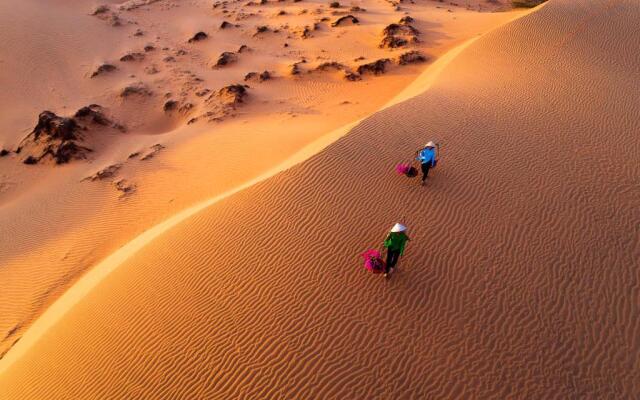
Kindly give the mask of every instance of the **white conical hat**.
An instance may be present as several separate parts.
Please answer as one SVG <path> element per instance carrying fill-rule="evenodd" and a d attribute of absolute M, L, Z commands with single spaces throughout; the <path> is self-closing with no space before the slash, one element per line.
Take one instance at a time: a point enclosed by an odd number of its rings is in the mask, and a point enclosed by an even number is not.
<path fill-rule="evenodd" d="M 436 147 L 436 145 L 433 141 L 429 141 L 425 146 L 426 147 Z"/>
<path fill-rule="evenodd" d="M 403 225 L 399 223 L 397 223 L 392 227 L 391 232 L 402 232 L 407 230 L 407 228 Z"/>

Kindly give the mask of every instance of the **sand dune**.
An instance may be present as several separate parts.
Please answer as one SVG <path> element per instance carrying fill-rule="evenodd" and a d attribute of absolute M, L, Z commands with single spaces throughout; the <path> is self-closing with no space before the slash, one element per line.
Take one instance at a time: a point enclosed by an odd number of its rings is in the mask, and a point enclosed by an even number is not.
<path fill-rule="evenodd" d="M 344 137 L 304 163 L 224 199 L 162 234 L 103 279 L 13 360 L 10 353 L 0 361 L 0 398 L 408 398 L 634 398 L 640 396 L 638 299 L 639 221 L 638 113 L 640 81 L 637 22 L 640 8 L 634 1 L 603 2 L 552 0 L 547 6 L 473 42 L 447 65 L 427 93 L 366 118 Z M 377 246 L 390 225 L 399 219 L 410 227 L 411 244 L 397 274 L 388 282 L 363 272 L 357 256 L 364 249 Z M 394 174 L 393 167 L 431 137 L 444 142 L 442 161 L 425 188 Z"/>
<path fill-rule="evenodd" d="M 490 12 L 505 8 L 499 3 L 486 4 L 479 0 L 468 0 L 456 6 L 433 2 L 395 5 L 390 2 L 364 1 L 333 8 L 323 1 L 249 3 L 242 1 L 212 4 L 209 0 L 178 2 L 173 0 L 125 2 L 115 0 L 104 2 L 24 0 L 18 4 L 0 4 L 0 86 L 4 89 L 0 98 L 0 239 L 0 260 L 0 356 L 15 344 L 35 319 L 88 270 L 141 233 L 186 208 L 248 184 L 334 130 L 364 118 L 390 101 L 448 50 L 519 15 L 519 12 Z M 33 129 L 41 112 L 48 109 L 61 117 L 72 117 L 77 110 L 91 104 L 100 104 L 109 118 L 127 128 L 122 131 L 89 126 L 76 145 L 90 150 L 60 166 L 39 147 L 26 146 L 19 155 L 14 152 Z M 383 28 L 409 15 L 414 19 L 409 24 L 419 30 L 419 42 L 392 48 L 379 48 Z M 346 72 L 356 70 L 359 64 L 387 57 L 392 60 L 385 74 L 345 80 Z M 396 60 L 408 51 L 420 51 L 428 58 L 426 62 L 401 66 Z M 223 90 L 235 84 L 248 84 L 248 94 L 241 103 Z M 351 12 L 359 17 L 359 24 L 331 27 L 332 20 Z M 223 52 L 232 52 L 235 61 L 215 69 L 213 65 Z M 268 72 L 271 79 L 245 79 L 247 74 Z M 313 28 L 309 38 L 299 37 L 298 28 L 306 26 Z M 341 69 L 317 70 L 320 65 L 335 63 L 345 66 Z M 302 61 L 299 75 L 291 75 L 291 64 Z M 206 39 L 188 42 L 198 31 L 206 32 Z M 29 155 L 37 157 L 37 165 L 23 165 Z M 268 26 L 270 31 L 254 36 L 258 26 Z M 420 84 L 406 90 L 415 93 Z"/>

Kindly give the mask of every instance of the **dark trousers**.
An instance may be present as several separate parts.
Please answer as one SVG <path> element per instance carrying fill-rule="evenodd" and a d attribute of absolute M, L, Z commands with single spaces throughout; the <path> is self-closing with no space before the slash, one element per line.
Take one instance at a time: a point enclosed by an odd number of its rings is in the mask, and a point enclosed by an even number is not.
<path fill-rule="evenodd" d="M 421 165 L 421 169 L 423 174 L 422 179 L 423 183 L 427 178 L 428 174 L 431 167 L 431 162 L 426 162 L 428 163 L 422 163 Z"/>
<path fill-rule="evenodd" d="M 387 256 L 385 273 L 389 273 L 390 269 L 395 267 L 399 259 L 400 253 L 400 251 L 393 250 L 389 249 L 387 249 Z"/>

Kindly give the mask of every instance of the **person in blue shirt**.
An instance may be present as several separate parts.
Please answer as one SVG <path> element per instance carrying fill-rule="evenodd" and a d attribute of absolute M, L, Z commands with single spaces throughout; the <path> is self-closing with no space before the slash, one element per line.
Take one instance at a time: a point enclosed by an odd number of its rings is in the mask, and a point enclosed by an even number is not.
<path fill-rule="evenodd" d="M 437 146 L 432 140 L 425 145 L 423 149 L 418 151 L 417 154 L 418 155 L 416 159 L 421 163 L 422 177 L 422 185 L 424 185 L 429 173 L 430 168 L 435 167 L 437 160 L 438 153 L 437 150 Z"/>

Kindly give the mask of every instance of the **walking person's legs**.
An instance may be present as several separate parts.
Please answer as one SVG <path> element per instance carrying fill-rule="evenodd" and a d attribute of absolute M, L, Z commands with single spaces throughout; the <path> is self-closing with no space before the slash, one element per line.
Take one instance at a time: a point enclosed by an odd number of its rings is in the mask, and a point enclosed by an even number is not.
<path fill-rule="evenodd" d="M 388 249 L 387 252 L 387 259 L 385 273 L 388 274 L 392 268 L 394 268 L 398 261 L 399 256 L 399 252 Z"/>
<path fill-rule="evenodd" d="M 422 163 L 421 165 L 421 169 L 423 174 L 422 178 L 422 182 L 423 184 L 426 180 L 428 176 L 429 170 L 431 166 L 431 163 L 427 162 L 428 163 Z"/>

